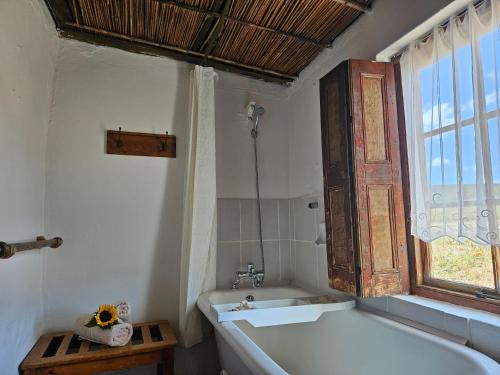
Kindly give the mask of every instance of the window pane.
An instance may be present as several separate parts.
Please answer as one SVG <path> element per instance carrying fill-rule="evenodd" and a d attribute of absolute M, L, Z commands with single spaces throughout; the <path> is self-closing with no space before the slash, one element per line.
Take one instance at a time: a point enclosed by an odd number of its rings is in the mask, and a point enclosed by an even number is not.
<path fill-rule="evenodd" d="M 500 219 L 500 123 L 498 118 L 493 118 L 488 121 L 489 130 L 490 150 L 492 166 L 493 190 L 493 195 L 496 202 L 496 214 L 497 220 Z"/>
<path fill-rule="evenodd" d="M 452 61 L 451 54 L 439 60 L 437 64 L 433 64 L 424 68 L 420 72 L 420 78 L 422 101 L 422 111 L 423 129 L 424 133 L 429 131 L 438 129 L 455 123 Z"/>
<path fill-rule="evenodd" d="M 493 172 L 493 181 L 496 187 L 496 189 L 500 189 L 500 131 L 500 119 L 494 118 L 488 121 L 489 134 L 490 148 L 491 159 Z M 496 198 L 500 198 L 500 194 L 496 194 Z M 500 193 L 500 190 L 497 191 Z"/>
<path fill-rule="evenodd" d="M 433 70 L 434 66 L 431 65 L 421 70 L 420 74 L 422 103 L 423 129 L 424 132 L 428 132 L 432 129 L 432 125 L 437 115 L 437 106 L 433 106 L 434 96 L 435 98 L 435 92 L 433 92 Z"/>
<path fill-rule="evenodd" d="M 485 102 L 486 111 L 491 111 L 498 108 L 498 99 L 497 78 L 498 74 L 496 64 L 498 63 L 497 48 L 495 37 L 497 37 L 498 32 L 493 32 L 487 34 L 481 38 L 480 43 L 481 57 Z"/>
<path fill-rule="evenodd" d="M 476 154 L 475 150 L 476 146 L 475 141 L 475 130 L 474 125 L 469 125 L 461 129 L 462 134 L 461 139 L 461 152 L 462 174 L 462 181 L 464 185 L 464 198 L 467 200 L 475 200 L 476 198 L 475 188 L 476 178 Z"/>
<path fill-rule="evenodd" d="M 472 67 L 471 46 L 467 45 L 457 50 L 455 60 L 458 81 L 456 83 L 458 90 L 460 101 L 460 108 L 461 120 L 464 121 L 473 117 L 474 113 L 473 100 L 473 77 L 471 73 Z"/>
<path fill-rule="evenodd" d="M 432 187 L 444 185 L 455 185 L 457 181 L 456 154 L 456 148 L 455 131 L 453 130 L 426 139 L 425 143 L 426 161 L 429 183 Z"/>
<path fill-rule="evenodd" d="M 467 239 L 463 244 L 459 243 L 448 237 L 443 237 L 431 243 L 432 248 L 431 252 L 432 268 L 430 273 L 432 278 L 490 288 L 495 289 L 494 280 L 491 246 L 480 246 Z"/>

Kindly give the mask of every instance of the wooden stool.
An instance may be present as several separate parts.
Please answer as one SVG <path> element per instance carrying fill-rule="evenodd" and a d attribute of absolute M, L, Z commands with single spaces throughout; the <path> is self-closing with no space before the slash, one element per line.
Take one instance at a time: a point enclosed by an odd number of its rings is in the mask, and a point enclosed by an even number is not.
<path fill-rule="evenodd" d="M 158 364 L 158 374 L 165 375 L 174 375 L 174 351 L 177 341 L 167 321 L 157 321 L 147 323 L 135 324 L 131 341 L 124 347 L 111 347 L 83 340 L 79 340 L 77 335 L 73 332 L 43 335 L 38 341 L 20 366 L 21 374 L 30 375 L 84 375 L 107 371 L 114 371 L 152 364 Z"/>

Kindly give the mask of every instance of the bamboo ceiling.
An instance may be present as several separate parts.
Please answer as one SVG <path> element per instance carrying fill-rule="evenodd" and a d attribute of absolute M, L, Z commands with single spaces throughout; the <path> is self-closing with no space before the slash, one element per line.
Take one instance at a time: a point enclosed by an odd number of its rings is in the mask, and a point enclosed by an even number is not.
<path fill-rule="evenodd" d="M 334 39 L 362 14 L 369 10 L 373 0 L 45 0 L 62 35 L 97 44 L 106 45 L 141 53 L 170 56 L 182 60 L 214 67 L 282 83 L 290 82 L 325 48 L 329 47 Z"/>

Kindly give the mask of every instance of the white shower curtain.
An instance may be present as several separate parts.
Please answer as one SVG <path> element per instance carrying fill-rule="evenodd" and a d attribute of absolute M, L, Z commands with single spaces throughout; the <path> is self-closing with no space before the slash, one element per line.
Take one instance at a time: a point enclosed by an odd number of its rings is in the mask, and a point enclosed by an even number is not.
<path fill-rule="evenodd" d="M 413 42 L 404 53 L 401 60 L 411 184 L 412 234 L 427 242 L 446 235 L 459 241 L 468 238 L 480 244 L 500 245 L 499 227 L 500 209 L 500 28 L 500 0 L 487 0 L 477 6 L 471 1 L 465 14 L 451 17 L 446 28 L 437 26 L 426 40 Z"/>
<path fill-rule="evenodd" d="M 190 122 L 188 131 L 187 160 L 187 169 L 186 174 L 181 266 L 180 303 L 180 327 L 181 341 L 187 348 L 202 341 L 203 336 L 201 315 L 196 306 L 197 299 L 201 293 L 215 289 L 217 226 L 215 138 L 214 79 L 216 75 L 213 69 L 200 66 L 196 66 L 191 76 Z"/>

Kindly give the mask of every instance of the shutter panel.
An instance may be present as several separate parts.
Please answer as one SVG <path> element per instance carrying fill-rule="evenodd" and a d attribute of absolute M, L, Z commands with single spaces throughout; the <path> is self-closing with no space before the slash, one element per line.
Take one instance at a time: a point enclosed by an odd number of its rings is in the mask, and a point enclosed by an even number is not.
<path fill-rule="evenodd" d="M 352 93 L 352 101 L 354 148 L 354 173 L 358 222 L 359 255 L 361 264 L 361 273 L 360 277 L 361 289 L 358 294 L 365 297 L 369 297 L 409 292 L 409 284 L 406 235 L 399 138 L 394 69 L 393 64 L 361 61 L 351 61 L 350 74 Z"/>
<path fill-rule="evenodd" d="M 406 234 L 402 181 L 394 69 L 393 64 L 350 60 L 341 64 L 320 80 L 323 164 L 328 267 L 330 287 L 364 297 L 370 297 L 409 292 L 409 285 Z"/>
<path fill-rule="evenodd" d="M 325 207 L 325 220 L 327 231 L 327 250 L 329 279 L 331 288 L 355 294 L 357 289 L 356 283 L 353 226 L 352 220 L 353 202 L 349 166 L 351 151 L 350 120 L 349 105 L 348 64 L 344 63 L 321 80 L 320 88 L 322 128 L 322 137 Z"/>

